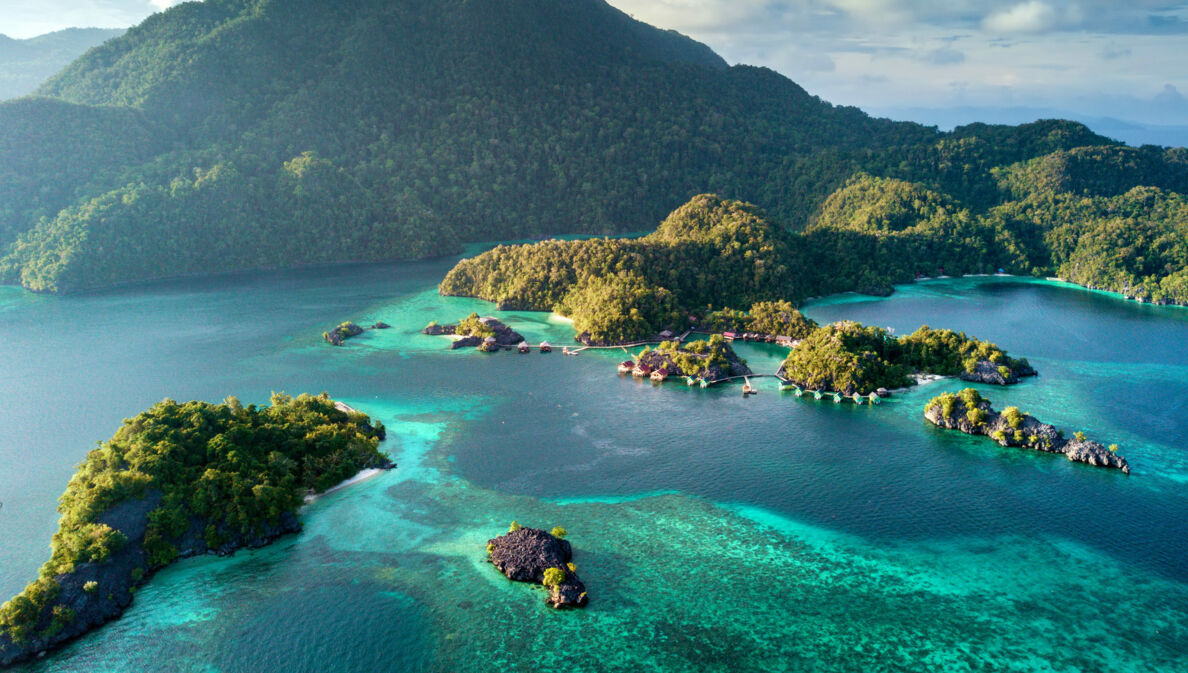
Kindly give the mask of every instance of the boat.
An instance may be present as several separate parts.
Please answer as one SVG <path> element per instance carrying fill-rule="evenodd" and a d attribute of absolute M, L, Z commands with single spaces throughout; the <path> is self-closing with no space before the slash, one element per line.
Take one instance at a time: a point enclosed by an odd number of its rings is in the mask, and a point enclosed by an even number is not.
<path fill-rule="evenodd" d="M 627 374 L 631 373 L 635 366 L 635 363 L 631 360 L 627 360 L 622 362 L 617 366 L 617 370 L 619 374 Z"/>
<path fill-rule="evenodd" d="M 552 347 L 550 343 L 546 341 L 542 341 L 539 346 L 540 353 L 549 353 L 552 351 Z"/>

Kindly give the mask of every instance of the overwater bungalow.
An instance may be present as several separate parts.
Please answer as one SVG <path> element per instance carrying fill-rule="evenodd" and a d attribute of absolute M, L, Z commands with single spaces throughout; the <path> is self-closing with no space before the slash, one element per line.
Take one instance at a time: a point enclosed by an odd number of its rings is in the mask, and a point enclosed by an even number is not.
<path fill-rule="evenodd" d="M 636 377 L 645 377 L 650 375 L 653 371 L 652 367 L 644 363 L 640 362 L 635 365 L 632 371 L 632 375 Z"/>
<path fill-rule="evenodd" d="M 651 372 L 650 377 L 653 382 L 658 382 L 662 383 L 668 378 L 669 372 L 667 368 L 661 368 Z"/>
<path fill-rule="evenodd" d="M 479 348 L 485 352 L 493 352 L 499 350 L 499 345 L 497 339 L 492 336 L 485 338 L 482 345 Z"/>
<path fill-rule="evenodd" d="M 692 387 L 698 384 L 698 379 L 692 376 L 686 376 L 686 379 L 685 379 L 687 386 Z"/>
<path fill-rule="evenodd" d="M 869 401 L 872 405 L 876 405 L 881 404 L 881 398 L 877 392 L 871 392 L 868 397 Z"/>
<path fill-rule="evenodd" d="M 551 353 L 552 347 L 550 343 L 546 341 L 542 341 L 539 345 L 539 349 L 541 353 Z"/>
<path fill-rule="evenodd" d="M 527 342 L 522 342 L 518 344 L 517 349 L 519 353 L 524 354 L 529 353 L 531 349 Z"/>
<path fill-rule="evenodd" d="M 631 360 L 627 360 L 622 362 L 618 364 L 617 370 L 619 374 L 627 374 L 631 373 L 635 366 L 635 362 Z"/>
<path fill-rule="evenodd" d="M 745 383 L 742 390 L 744 396 L 754 394 L 758 393 L 753 386 L 749 383 Z"/>
<path fill-rule="evenodd" d="M 731 331 L 727 331 L 722 333 L 724 339 L 729 342 L 733 342 L 738 337 L 738 333 Z"/>

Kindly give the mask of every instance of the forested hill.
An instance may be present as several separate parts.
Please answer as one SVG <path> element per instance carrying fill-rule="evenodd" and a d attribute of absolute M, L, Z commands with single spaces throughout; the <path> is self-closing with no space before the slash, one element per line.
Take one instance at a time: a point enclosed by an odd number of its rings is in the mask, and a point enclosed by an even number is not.
<path fill-rule="evenodd" d="M 338 261 L 423 257 L 456 251 L 464 241 L 639 230 L 697 194 L 709 191 L 759 204 L 776 220 L 798 230 L 814 222 L 825 199 L 860 172 L 922 184 L 979 213 L 1002 205 L 1006 188 L 995 170 L 1083 147 L 1118 148 L 1077 123 L 1045 122 L 1016 128 L 973 125 L 944 135 L 929 127 L 870 118 L 855 108 L 832 107 L 770 69 L 728 65 L 706 47 L 677 34 L 645 26 L 599 0 L 208 0 L 175 6 L 87 54 L 40 88 L 41 97 L 0 104 L 0 280 L 44 291 L 69 291 L 161 276 Z M 1149 175 L 1183 174 L 1159 152 L 1148 152 Z M 1120 194 L 1133 186 L 1123 174 Z"/>
<path fill-rule="evenodd" d="M 45 81 L 89 49 L 123 33 L 123 29 L 71 28 L 26 39 L 15 39 L 0 34 L 0 101 L 30 94 Z"/>

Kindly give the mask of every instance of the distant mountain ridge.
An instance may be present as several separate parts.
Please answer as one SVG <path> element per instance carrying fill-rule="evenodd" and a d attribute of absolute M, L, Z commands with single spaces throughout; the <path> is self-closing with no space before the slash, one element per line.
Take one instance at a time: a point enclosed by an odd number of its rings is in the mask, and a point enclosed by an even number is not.
<path fill-rule="evenodd" d="M 944 134 L 925 126 L 872 118 L 855 108 L 832 106 L 770 69 L 728 65 L 703 44 L 641 23 L 597 0 L 208 0 L 177 5 L 86 54 L 40 87 L 36 98 L 0 104 L 0 280 L 42 291 L 72 291 L 164 276 L 341 261 L 416 258 L 453 252 L 465 241 L 638 230 L 658 221 L 676 205 L 707 191 L 756 203 L 784 225 L 803 230 L 828 197 L 860 172 L 921 183 L 978 212 L 1000 205 L 1005 193 L 995 171 L 1057 152 L 1119 145 L 1076 123 L 1052 121 L 1016 127 L 969 125 Z M 1180 167 L 1153 150 L 1142 160 L 1169 185 Z"/>
<path fill-rule="evenodd" d="M 0 101 L 31 94 L 42 84 L 88 50 L 122 34 L 124 29 L 71 28 L 27 39 L 16 39 L 0 34 Z"/>

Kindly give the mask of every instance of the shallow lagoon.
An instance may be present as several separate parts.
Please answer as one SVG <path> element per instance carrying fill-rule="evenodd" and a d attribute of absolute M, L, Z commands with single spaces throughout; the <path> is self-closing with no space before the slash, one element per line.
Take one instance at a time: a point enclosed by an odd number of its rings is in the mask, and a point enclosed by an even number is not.
<path fill-rule="evenodd" d="M 1015 404 L 1049 422 L 1121 444 L 1134 469 L 1131 477 L 934 430 L 920 418 L 924 402 L 957 382 L 932 383 L 875 408 L 800 400 L 763 380 L 760 395 L 743 400 L 738 386 L 701 390 L 616 377 L 614 351 L 577 357 L 449 352 L 444 341 L 415 333 L 430 320 L 452 320 L 490 304 L 437 296 L 433 288 L 450 261 L 231 276 L 52 299 L 0 287 L 0 590 L 15 594 L 36 571 L 56 523 L 55 500 L 86 449 L 113 432 L 119 420 L 164 397 L 265 401 L 271 390 L 328 392 L 384 420 L 397 470 L 324 497 L 306 509 L 306 531 L 263 550 L 184 562 L 156 576 L 124 617 L 26 669 L 44 671 L 526 670 L 558 665 L 577 670 L 855 670 L 1182 671 L 1188 661 L 1188 310 L 1145 306 L 1051 284 L 1005 279 L 958 279 L 909 285 L 887 300 L 846 295 L 810 304 L 806 313 L 821 321 L 850 318 L 909 332 L 923 323 L 968 331 L 1031 359 L 1043 375 L 1013 389 L 984 389 L 998 407 Z M 593 601 L 586 612 L 553 613 L 536 588 L 508 583 L 483 562 L 483 544 L 510 522 L 567 527 Z M 569 325 L 546 314 L 498 313 L 531 340 L 569 343 Z M 320 343 L 320 331 L 345 319 L 393 323 L 334 350 Z M 748 343 L 738 348 L 757 370 L 775 369 L 780 350 Z"/>

